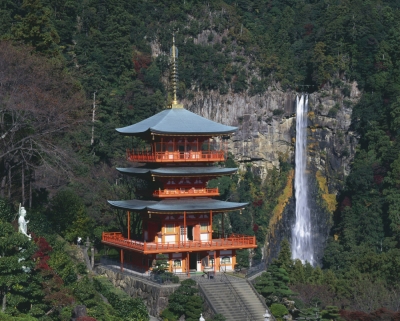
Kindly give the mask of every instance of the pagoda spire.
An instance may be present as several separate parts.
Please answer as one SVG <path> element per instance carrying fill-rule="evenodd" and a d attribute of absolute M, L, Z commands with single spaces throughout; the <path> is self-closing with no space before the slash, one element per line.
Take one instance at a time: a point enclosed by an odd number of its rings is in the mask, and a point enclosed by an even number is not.
<path fill-rule="evenodd" d="M 177 99 L 177 95 L 178 77 L 178 67 L 177 63 L 178 53 L 178 49 L 175 45 L 175 33 L 173 33 L 173 44 L 170 51 L 171 57 L 171 63 L 172 71 L 171 69 L 172 79 L 173 99 L 172 101 L 171 108 L 183 108 L 183 104 L 180 104 Z"/>

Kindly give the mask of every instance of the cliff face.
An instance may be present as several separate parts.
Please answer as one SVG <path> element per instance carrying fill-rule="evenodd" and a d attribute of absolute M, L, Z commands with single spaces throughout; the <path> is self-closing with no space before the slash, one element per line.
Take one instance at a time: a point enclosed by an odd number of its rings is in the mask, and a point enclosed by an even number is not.
<path fill-rule="evenodd" d="M 239 130 L 229 141 L 228 150 L 234 154 L 236 160 L 242 166 L 250 162 L 255 173 L 268 181 L 267 170 L 274 167 L 279 168 L 280 159 L 289 161 L 294 165 L 296 95 L 295 91 L 283 91 L 276 88 L 270 88 L 262 95 L 250 97 L 245 94 L 233 94 L 221 95 L 217 92 L 202 92 L 194 93 L 194 99 L 183 101 L 184 105 L 190 110 L 209 119 L 229 125 L 237 126 Z M 332 213 L 336 205 L 336 194 L 343 184 L 345 176 L 349 173 L 351 161 L 354 155 L 357 142 L 357 137 L 350 129 L 352 107 L 359 100 L 360 96 L 356 83 L 347 84 L 346 98 L 340 89 L 333 89 L 323 90 L 309 95 L 308 131 L 308 158 L 310 201 L 310 205 L 315 226 L 315 244 L 319 244 L 316 249 L 317 257 L 320 257 L 329 231 Z M 294 221 L 294 211 L 295 201 L 292 196 L 282 204 L 277 205 L 284 210 L 275 210 L 269 226 L 270 234 L 266 243 L 268 251 L 273 258 L 279 251 L 279 245 L 282 238 L 286 237 L 290 238 L 290 231 Z M 293 180 L 288 180 L 288 184 L 293 184 Z"/>

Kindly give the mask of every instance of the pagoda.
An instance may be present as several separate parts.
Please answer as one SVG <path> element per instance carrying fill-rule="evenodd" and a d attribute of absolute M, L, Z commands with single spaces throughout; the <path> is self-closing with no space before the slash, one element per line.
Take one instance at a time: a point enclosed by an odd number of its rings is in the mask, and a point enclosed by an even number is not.
<path fill-rule="evenodd" d="M 133 125 L 116 129 L 121 135 L 138 137 L 147 142 L 149 147 L 147 151 L 131 149 L 127 151 L 127 159 L 133 163 L 133 167 L 116 169 L 122 174 L 134 176 L 156 183 L 159 187 L 150 192 L 147 200 L 109 200 L 108 202 L 112 207 L 127 211 L 127 231 L 126 236 L 119 232 L 102 232 L 102 243 L 120 250 L 121 270 L 125 262 L 141 271 L 151 271 L 159 257 L 168 260 L 169 272 L 190 274 L 190 271 L 216 272 L 233 270 L 236 263 L 236 250 L 257 248 L 255 237 L 235 234 L 225 236 L 223 227 L 221 233 L 213 230 L 213 218 L 217 215 L 222 215 L 221 221 L 223 226 L 224 212 L 244 209 L 247 203 L 240 203 L 223 201 L 212 198 L 219 196 L 218 188 L 207 188 L 207 182 L 211 179 L 224 175 L 230 175 L 236 172 L 238 168 L 226 168 L 214 165 L 218 162 L 226 161 L 226 152 L 221 148 L 215 148 L 212 143 L 217 139 L 234 133 L 238 128 L 220 124 L 197 115 L 183 108 L 183 105 L 178 103 L 176 94 L 177 82 L 177 50 L 174 40 L 172 48 L 172 68 L 173 100 L 170 108 Z M 142 234 L 140 238 L 131 239 L 130 220 L 132 211 L 139 214 L 142 221 Z"/>

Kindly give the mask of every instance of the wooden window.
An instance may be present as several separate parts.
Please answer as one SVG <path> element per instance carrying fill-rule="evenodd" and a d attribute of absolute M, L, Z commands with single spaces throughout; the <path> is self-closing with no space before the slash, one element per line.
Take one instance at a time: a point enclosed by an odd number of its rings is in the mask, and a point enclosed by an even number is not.
<path fill-rule="evenodd" d="M 174 233 L 175 229 L 175 225 L 173 224 L 166 224 L 165 227 L 166 233 Z"/>
<path fill-rule="evenodd" d="M 200 231 L 203 232 L 207 232 L 208 230 L 208 223 L 203 222 L 201 223 L 200 224 Z"/>
<path fill-rule="evenodd" d="M 173 263 L 173 266 L 176 267 L 181 267 L 181 260 L 179 259 L 175 259 Z"/>
<path fill-rule="evenodd" d="M 231 258 L 226 256 L 224 257 L 222 257 L 221 260 L 221 264 L 230 264 L 231 262 Z"/>

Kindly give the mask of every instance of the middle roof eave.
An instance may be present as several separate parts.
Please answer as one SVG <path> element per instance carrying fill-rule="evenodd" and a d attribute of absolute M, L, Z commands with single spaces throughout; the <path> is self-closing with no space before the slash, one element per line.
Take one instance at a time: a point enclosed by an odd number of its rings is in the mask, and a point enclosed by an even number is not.
<path fill-rule="evenodd" d="M 163 213 L 168 212 L 183 212 L 218 211 L 216 212 L 235 210 L 243 208 L 249 204 L 247 203 L 228 202 L 207 198 L 197 198 L 195 199 L 171 199 L 159 201 L 160 202 L 154 201 L 130 200 L 124 201 L 109 201 L 107 202 L 115 208 L 128 210 L 139 211 L 147 210 L 146 211 Z"/>
<path fill-rule="evenodd" d="M 225 175 L 229 175 L 235 173 L 237 170 L 237 168 L 227 168 L 210 166 L 208 167 L 164 167 L 153 169 L 142 167 L 120 168 L 116 168 L 120 173 L 130 175 L 137 175 L 150 173 L 157 176 L 185 176 L 208 175 L 214 176 Z"/>

